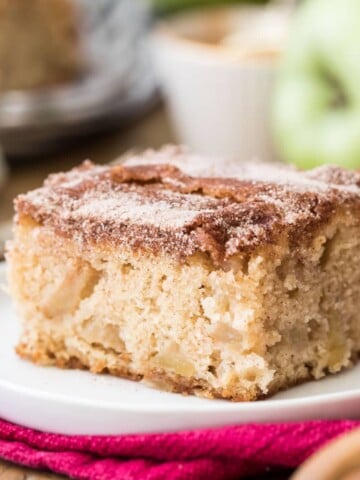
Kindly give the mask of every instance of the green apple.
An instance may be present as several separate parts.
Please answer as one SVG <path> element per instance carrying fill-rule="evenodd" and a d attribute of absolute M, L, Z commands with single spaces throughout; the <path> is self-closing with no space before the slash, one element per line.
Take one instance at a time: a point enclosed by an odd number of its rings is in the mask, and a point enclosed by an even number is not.
<path fill-rule="evenodd" d="M 309 168 L 327 163 L 334 164 L 349 168 L 360 168 L 360 0 L 306 0 L 298 9 L 290 35 L 289 44 L 280 67 L 274 101 L 273 120 L 274 139 L 280 155 L 286 160 L 303 168 Z"/>
<path fill-rule="evenodd" d="M 254 4 L 265 3 L 269 0 L 152 0 L 152 3 L 155 8 L 155 11 L 161 13 L 167 13 L 179 10 L 195 7 L 206 7 L 216 5 L 222 5 L 234 3 L 247 3 Z"/>

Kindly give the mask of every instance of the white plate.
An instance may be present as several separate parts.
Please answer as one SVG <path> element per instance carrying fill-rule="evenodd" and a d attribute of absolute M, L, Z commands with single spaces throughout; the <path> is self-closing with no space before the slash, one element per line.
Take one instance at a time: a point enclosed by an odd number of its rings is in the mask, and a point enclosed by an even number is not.
<path fill-rule="evenodd" d="M 89 372 L 39 367 L 19 359 L 14 352 L 19 330 L 19 322 L 7 294 L 0 291 L 0 417 L 10 421 L 41 430 L 67 434 L 116 434 L 165 431 L 219 426 L 236 423 L 290 421 L 321 418 L 360 418 L 360 365 L 353 369 L 317 382 L 310 382 L 277 395 L 267 400 L 257 402 L 235 403 L 218 400 L 209 400 L 158 391 L 137 383 L 105 375 L 94 375 Z M 5 266 L 0 264 L 0 284 L 5 284 Z"/>

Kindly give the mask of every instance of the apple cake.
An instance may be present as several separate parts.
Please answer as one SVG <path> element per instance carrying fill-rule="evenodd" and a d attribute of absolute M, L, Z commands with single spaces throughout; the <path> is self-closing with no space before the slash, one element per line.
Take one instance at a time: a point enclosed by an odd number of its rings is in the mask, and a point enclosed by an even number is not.
<path fill-rule="evenodd" d="M 143 381 L 159 388 L 178 392 L 243 401 L 258 399 L 308 379 L 317 379 L 350 366 L 356 361 L 360 347 L 360 173 L 327 166 L 304 172 L 276 164 L 218 162 L 191 154 L 179 147 L 168 147 L 129 158 L 124 164 L 100 166 L 87 161 L 69 172 L 51 175 L 41 188 L 16 197 L 15 237 L 8 249 L 10 291 L 22 320 L 22 333 L 17 349 L 19 355 L 38 364 L 72 368 L 83 368 Z"/>
<path fill-rule="evenodd" d="M 37 88 L 70 81 L 82 74 L 85 66 L 84 55 L 81 45 L 78 13 L 72 0 L 0 0 L 0 91 Z"/>

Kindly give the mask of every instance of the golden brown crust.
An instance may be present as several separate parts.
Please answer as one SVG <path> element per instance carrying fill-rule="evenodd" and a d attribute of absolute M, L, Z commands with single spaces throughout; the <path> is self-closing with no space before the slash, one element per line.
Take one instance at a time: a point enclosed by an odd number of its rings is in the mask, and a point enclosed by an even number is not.
<path fill-rule="evenodd" d="M 96 166 L 89 162 L 69 172 L 50 176 L 42 188 L 18 197 L 15 203 L 19 217 L 29 216 L 37 222 L 54 230 L 57 234 L 72 238 L 81 244 L 91 242 L 115 245 L 126 245 L 136 251 L 150 251 L 156 254 L 166 254 L 182 260 L 198 251 L 207 252 L 217 266 L 236 253 L 252 251 L 260 246 L 277 243 L 283 235 L 293 246 L 302 245 L 312 238 L 314 233 L 336 213 L 359 212 L 360 202 L 360 174 L 331 167 L 302 172 L 287 167 L 261 164 L 230 165 L 224 164 L 201 168 L 195 163 L 199 160 L 177 149 L 166 149 L 156 153 L 149 153 L 130 159 L 125 165 L 105 166 Z"/>
<path fill-rule="evenodd" d="M 216 389 L 203 379 L 198 379 L 194 377 L 184 377 L 173 372 L 158 368 L 152 368 L 148 370 L 143 374 L 138 374 L 125 367 L 110 368 L 105 365 L 97 365 L 90 368 L 88 364 L 78 358 L 73 356 L 66 360 L 52 353 L 41 348 L 36 349 L 28 347 L 26 343 L 19 343 L 16 348 L 17 354 L 22 358 L 39 365 L 48 366 L 54 366 L 64 369 L 70 369 L 89 370 L 94 374 L 103 373 L 135 381 L 141 381 L 150 386 L 163 390 L 184 395 L 190 395 L 194 394 L 203 397 L 211 399 L 225 399 L 237 402 L 243 402 L 261 400 L 268 398 L 275 394 L 287 389 L 301 384 L 313 378 L 309 369 L 300 377 L 295 378 L 285 384 L 280 385 L 272 384 L 266 394 L 262 393 L 257 385 L 250 391 L 243 391 L 240 395 L 236 388 L 230 386 L 226 388 L 220 387 Z"/>
<path fill-rule="evenodd" d="M 105 373 L 122 378 L 137 381 L 143 381 L 148 385 L 175 393 L 180 393 L 184 395 L 199 394 L 203 397 L 212 399 L 217 398 L 225 398 L 235 401 L 252 401 L 258 398 L 258 391 L 252 395 L 243 393 L 242 395 L 237 394 L 228 389 L 221 388 L 217 389 L 212 388 L 206 381 L 192 377 L 187 378 L 171 372 L 153 368 L 147 371 L 144 375 L 134 373 L 125 368 L 109 368 L 104 365 L 97 365 L 97 368 L 89 368 L 89 366 L 78 358 L 72 357 L 67 360 L 61 358 L 41 349 L 34 350 L 33 348 L 29 349 L 25 343 L 19 343 L 16 348 L 16 353 L 22 358 L 39 365 L 48 366 L 54 366 L 64 369 L 70 369 L 89 370 L 93 373 Z"/>
<path fill-rule="evenodd" d="M 132 373 L 128 368 L 109 368 L 104 364 L 99 363 L 91 367 L 75 356 L 65 359 L 48 350 L 38 347 L 35 350 L 32 346 L 31 348 L 24 342 L 20 342 L 15 348 L 16 353 L 22 358 L 38 365 L 47 366 L 55 366 L 62 369 L 68 369 L 89 370 L 93 373 L 108 373 L 112 375 L 131 380 L 138 381 L 142 380 L 142 375 Z"/>

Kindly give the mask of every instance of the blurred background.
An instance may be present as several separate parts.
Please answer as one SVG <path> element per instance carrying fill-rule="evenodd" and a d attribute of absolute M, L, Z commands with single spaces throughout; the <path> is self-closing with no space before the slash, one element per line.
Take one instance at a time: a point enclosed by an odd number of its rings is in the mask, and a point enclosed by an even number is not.
<path fill-rule="evenodd" d="M 127 152 L 174 142 L 185 144 L 199 153 L 224 157 L 231 156 L 241 161 L 257 159 L 265 161 L 284 160 L 306 168 L 328 163 L 339 163 L 351 168 L 357 167 L 360 156 L 360 116 L 348 108 L 353 98 L 360 98 L 360 39 L 353 38 L 360 29 L 360 2 L 356 0 L 261 1 L 252 0 L 0 0 L 0 256 L 4 238 L 9 237 L 13 198 L 19 193 L 39 186 L 48 173 L 67 169 L 87 158 L 100 163 L 111 161 Z M 353 37 L 347 41 L 347 30 L 353 32 Z"/>

